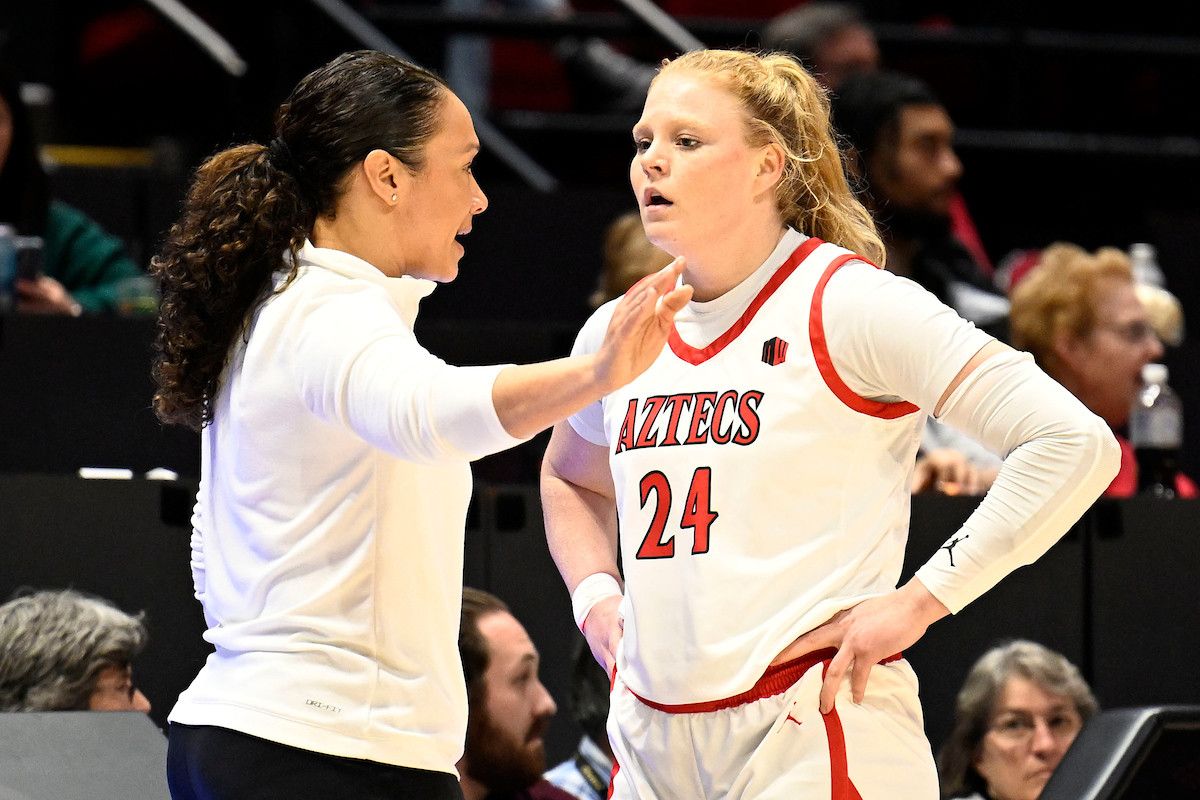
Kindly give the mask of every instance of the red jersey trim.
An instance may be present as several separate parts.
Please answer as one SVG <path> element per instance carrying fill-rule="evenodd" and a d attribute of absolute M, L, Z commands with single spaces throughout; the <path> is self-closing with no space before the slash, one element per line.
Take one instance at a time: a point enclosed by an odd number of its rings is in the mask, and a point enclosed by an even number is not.
<path fill-rule="evenodd" d="M 683 341 L 674 327 L 671 332 L 668 341 L 670 348 L 679 359 L 694 365 L 699 365 L 716 355 L 738 337 L 746 328 L 760 309 L 779 287 L 823 241 L 815 237 L 810 237 L 798 247 L 776 271 L 755 297 L 737 321 L 724 333 L 704 348 L 696 348 Z"/>
<path fill-rule="evenodd" d="M 686 713 L 704 713 L 732 708 L 777 695 L 785 691 L 797 681 L 810 669 L 823 661 L 827 662 L 838 652 L 833 648 L 825 648 L 804 655 L 784 663 L 770 667 L 751 689 L 731 697 L 712 701 L 682 704 L 663 704 L 642 697 L 630 689 L 631 694 L 646 706 L 662 712 L 675 714 Z M 903 658 L 902 653 L 897 653 L 878 662 L 884 664 Z"/>
<path fill-rule="evenodd" d="M 825 726 L 829 751 L 831 786 L 831 800 L 863 800 L 849 776 L 844 730 L 835 706 L 828 714 L 823 714 L 822 719 Z M 822 671 L 822 678 L 824 679 L 831 662 L 826 659 Z"/>
<path fill-rule="evenodd" d="M 826 285 L 839 268 L 852 261 L 870 262 L 855 254 L 848 254 L 839 257 L 832 262 L 818 281 L 811 303 L 809 319 L 809 337 L 815 362 L 824 381 L 828 387 L 843 404 L 860 413 L 884 419 L 896 419 L 918 411 L 918 406 L 904 401 L 889 403 L 871 400 L 859 396 L 840 378 L 831 360 L 824 331 L 822 301 Z"/>

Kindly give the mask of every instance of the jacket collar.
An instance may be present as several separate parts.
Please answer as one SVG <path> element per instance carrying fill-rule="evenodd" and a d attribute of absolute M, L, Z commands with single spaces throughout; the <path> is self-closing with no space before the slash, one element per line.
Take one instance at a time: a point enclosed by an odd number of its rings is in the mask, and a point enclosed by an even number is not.
<path fill-rule="evenodd" d="M 307 239 L 299 253 L 300 266 L 321 269 L 349 278 L 364 280 L 377 284 L 386 290 L 411 328 L 415 321 L 420 301 L 433 292 L 437 285 L 434 281 L 406 276 L 395 278 L 386 275 L 370 263 L 354 255 L 334 249 L 317 247 Z"/>

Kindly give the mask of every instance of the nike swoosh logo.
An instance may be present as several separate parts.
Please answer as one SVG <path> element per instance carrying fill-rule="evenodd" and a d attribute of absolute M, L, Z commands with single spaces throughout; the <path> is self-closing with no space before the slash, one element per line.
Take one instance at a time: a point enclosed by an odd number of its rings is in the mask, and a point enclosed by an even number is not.
<path fill-rule="evenodd" d="M 785 718 L 797 724 L 798 726 L 802 724 L 802 722 L 791 715 L 790 714 Z"/>

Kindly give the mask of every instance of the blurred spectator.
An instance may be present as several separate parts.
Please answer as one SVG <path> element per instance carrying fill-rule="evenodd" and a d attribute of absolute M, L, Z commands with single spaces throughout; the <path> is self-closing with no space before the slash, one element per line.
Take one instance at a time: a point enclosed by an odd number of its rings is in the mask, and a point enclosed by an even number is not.
<path fill-rule="evenodd" d="M 123 242 L 106 232 L 79 210 L 50 197 L 47 178 L 39 159 L 38 145 L 33 136 L 28 113 L 21 99 L 16 82 L 0 75 L 0 222 L 12 225 L 18 235 L 42 238 L 41 272 L 36 277 L 18 278 L 16 285 L 19 311 L 70 315 L 121 310 L 131 298 L 139 306 L 152 291 L 153 284 L 126 254 Z"/>
<path fill-rule="evenodd" d="M 1098 709 L 1095 697 L 1075 666 L 1061 655 L 1035 642 L 1019 640 L 989 650 L 972 667 L 957 697 L 954 728 L 937 756 L 943 798 L 968 798 L 972 800 L 1036 800 L 1084 724 Z"/>
<path fill-rule="evenodd" d="M 43 711 L 74 710 L 150 712 L 150 702 L 132 683 L 132 663 L 145 646 L 147 635 L 141 616 L 130 616 L 104 600 L 69 590 L 36 592 L 15 598 L 0 607 L 0 711 Z"/>
<path fill-rule="evenodd" d="M 1146 311 L 1151 325 L 1160 341 L 1165 345 L 1175 347 L 1182 344 L 1185 334 L 1185 319 L 1182 305 L 1179 300 L 1161 281 L 1161 273 L 1158 282 L 1139 281 L 1138 270 L 1133 264 L 1132 247 L 1130 257 L 1135 292 Z M 1002 263 L 995 276 L 995 284 L 1011 295 L 1030 271 L 1040 263 L 1042 251 L 1038 249 L 1021 249 L 1012 251 Z"/>
<path fill-rule="evenodd" d="M 916 78 L 887 70 L 853 74 L 842 84 L 832 103 L 835 124 L 848 147 L 849 170 L 866 191 L 866 203 L 879 223 L 887 250 L 887 269 L 913 279 L 967 319 L 1004 340 L 1008 301 L 993 289 L 986 272 L 953 232 L 951 209 L 963 168 L 953 148 L 954 126 L 946 110 L 927 85 Z"/>
<path fill-rule="evenodd" d="M 1159 360 L 1164 351 L 1146 310 L 1137 297 L 1128 254 L 1116 248 L 1101 248 L 1092 254 L 1073 244 L 1058 243 L 1043 251 L 1040 261 L 1013 290 L 1011 322 L 1014 346 L 1031 352 L 1041 367 L 1117 431 L 1125 427 L 1140 385 L 1143 365 Z M 1111 497 L 1130 497 L 1137 491 L 1137 464 L 1129 440 L 1117 433 L 1122 452 L 1121 470 L 1104 495 Z M 1177 496 L 1192 499 L 1198 495 L 1195 485 L 1182 472 L 1176 476 Z"/>
<path fill-rule="evenodd" d="M 539 655 L 527 633 L 499 598 L 477 589 L 464 586 L 459 635 L 459 646 L 467 688 L 469 712 L 464 754 L 458 764 L 461 788 L 466 800 L 572 800 L 571 796 L 540 778 L 546 767 L 544 737 L 557 706 L 538 677 Z"/>
<path fill-rule="evenodd" d="M 581 800 L 602 800 L 606 798 L 614 761 L 606 730 L 609 707 L 610 680 L 596 660 L 584 638 L 577 641 L 572 663 L 571 698 L 572 715 L 583 733 L 575 753 L 545 774 L 546 780 Z"/>
<path fill-rule="evenodd" d="M 603 253 L 603 269 L 597 288 L 588 301 L 593 310 L 608 301 L 624 295 L 626 291 L 643 278 L 657 271 L 672 261 L 671 256 L 650 243 L 645 235 L 639 214 L 635 212 L 628 212 L 617 217 L 606 229 Z"/>
<path fill-rule="evenodd" d="M 822 2 L 818 1 L 805 3 L 772 19 L 763 30 L 762 47 L 767 50 L 790 52 L 827 88 L 835 91 L 850 74 L 880 69 L 881 57 L 876 37 L 856 6 L 839 2 Z"/>

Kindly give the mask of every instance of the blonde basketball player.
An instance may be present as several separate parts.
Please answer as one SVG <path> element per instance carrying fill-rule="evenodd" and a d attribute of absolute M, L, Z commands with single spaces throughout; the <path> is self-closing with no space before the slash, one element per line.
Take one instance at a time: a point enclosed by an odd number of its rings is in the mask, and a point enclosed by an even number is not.
<path fill-rule="evenodd" d="M 677 315 L 670 345 L 644 375 L 556 427 L 543 465 L 543 495 L 550 549 L 571 593 L 575 615 L 598 660 L 615 673 L 608 732 L 617 761 L 612 787 L 615 798 L 936 798 L 937 781 L 912 672 L 902 655 L 934 621 L 965 606 L 1016 567 L 1039 558 L 1106 487 L 1117 470 L 1118 449 L 1105 424 L 1021 355 L 978 331 L 913 283 L 878 268 L 884 252 L 872 221 L 848 187 L 830 125 L 827 99 L 810 75 L 787 56 L 698 50 L 665 65 L 653 83 L 637 126 L 630 176 L 648 238 L 670 254 L 687 257 L 684 279 L 694 287 L 694 300 Z M 961 530 L 905 584 L 897 588 L 908 531 L 908 485 L 924 417 L 930 412 L 1008 455 L 993 488 Z M 613 306 L 599 308 L 577 337 L 577 353 L 597 348 Z"/>

